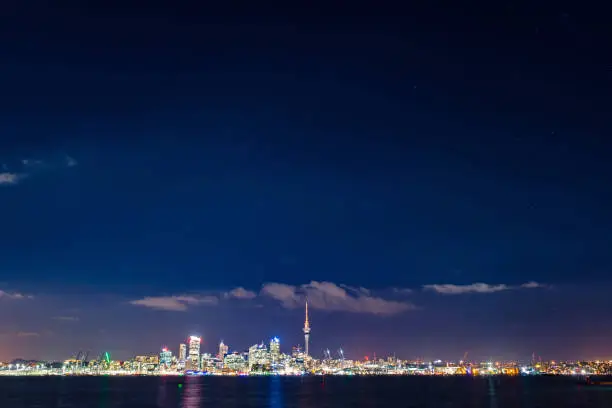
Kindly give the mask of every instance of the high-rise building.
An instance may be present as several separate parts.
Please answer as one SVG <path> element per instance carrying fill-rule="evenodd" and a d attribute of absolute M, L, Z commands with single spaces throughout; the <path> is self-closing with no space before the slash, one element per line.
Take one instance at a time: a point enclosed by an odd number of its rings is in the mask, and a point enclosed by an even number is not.
<path fill-rule="evenodd" d="M 270 354 L 264 344 L 255 344 L 249 348 L 248 361 L 249 369 L 254 370 L 260 371 L 266 368 L 270 363 Z"/>
<path fill-rule="evenodd" d="M 180 344 L 179 349 L 179 361 L 184 362 L 186 361 L 187 357 L 187 345 L 185 344 Z"/>
<path fill-rule="evenodd" d="M 273 364 L 276 364 L 280 362 L 280 342 L 278 338 L 274 337 L 270 342 L 270 351 L 271 359 Z"/>
<path fill-rule="evenodd" d="M 219 345 L 219 350 L 218 355 L 217 357 L 221 360 L 223 360 L 226 354 L 227 356 L 229 348 L 226 344 L 224 344 L 223 340 L 222 340 Z"/>
<path fill-rule="evenodd" d="M 309 335 L 311 330 L 310 327 L 308 315 L 308 303 L 306 299 L 305 308 L 305 320 L 303 330 L 305 338 L 305 349 L 304 351 L 305 355 L 309 355 Z"/>
<path fill-rule="evenodd" d="M 172 363 L 172 352 L 167 348 L 165 347 L 161 350 L 159 358 L 160 365 L 162 365 L 166 367 L 166 368 L 170 366 Z"/>
<path fill-rule="evenodd" d="M 204 371 L 208 371 L 211 368 L 215 367 L 218 360 L 213 356 L 209 353 L 204 353 L 201 355 L 200 366 L 200 370 Z"/>
<path fill-rule="evenodd" d="M 245 371 L 248 366 L 247 362 L 244 357 L 237 353 L 232 353 L 234 354 L 229 354 L 225 356 L 223 364 L 226 369 L 231 371 L 238 372 Z"/>
<path fill-rule="evenodd" d="M 189 365 L 191 369 L 199 369 L 200 363 L 199 365 L 200 359 L 200 350 L 201 338 L 196 336 L 190 336 L 189 345 L 189 352 L 188 357 Z"/>
<path fill-rule="evenodd" d="M 133 367 L 136 367 L 137 370 L 141 372 L 149 372 L 153 371 L 158 364 L 159 366 L 160 356 L 156 355 L 142 355 L 140 356 L 134 356 L 134 362 Z"/>

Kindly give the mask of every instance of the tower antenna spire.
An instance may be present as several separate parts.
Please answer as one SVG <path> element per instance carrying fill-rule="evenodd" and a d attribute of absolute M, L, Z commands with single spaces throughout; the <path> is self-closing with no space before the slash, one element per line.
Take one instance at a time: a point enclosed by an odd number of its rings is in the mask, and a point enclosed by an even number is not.
<path fill-rule="evenodd" d="M 305 306 L 305 320 L 304 324 L 303 331 L 305 338 L 305 355 L 309 355 L 309 335 L 311 330 L 309 321 L 308 312 L 308 299 L 306 299 Z"/>

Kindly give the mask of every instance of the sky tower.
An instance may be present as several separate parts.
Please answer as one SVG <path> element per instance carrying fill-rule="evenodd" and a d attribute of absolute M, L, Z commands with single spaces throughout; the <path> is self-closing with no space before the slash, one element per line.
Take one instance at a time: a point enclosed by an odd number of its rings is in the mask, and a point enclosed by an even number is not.
<path fill-rule="evenodd" d="M 310 328 L 308 316 L 308 303 L 306 299 L 305 308 L 305 319 L 304 326 L 303 330 L 305 339 L 305 355 L 309 355 L 309 340 Z"/>

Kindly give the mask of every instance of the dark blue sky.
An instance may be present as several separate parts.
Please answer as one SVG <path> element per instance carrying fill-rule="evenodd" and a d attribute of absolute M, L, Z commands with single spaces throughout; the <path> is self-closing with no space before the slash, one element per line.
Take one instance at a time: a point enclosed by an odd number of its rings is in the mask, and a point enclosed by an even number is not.
<path fill-rule="evenodd" d="M 513 2 L 459 10 L 442 3 L 395 10 L 355 5 L 299 8 L 208 9 L 194 2 L 176 6 L 153 1 L 146 9 L 127 3 L 92 2 L 58 7 L 33 3 L 2 6 L 11 19 L 2 20 L 3 57 L 0 66 L 0 210 L 4 214 L 0 239 L 0 359 L 21 356 L 64 358 L 80 349 L 109 350 L 123 358 L 137 352 L 155 352 L 161 344 L 175 346 L 190 333 L 202 334 L 211 351 L 221 337 L 237 350 L 279 333 L 286 348 L 300 341 L 303 294 L 313 299 L 313 350 L 343 346 L 352 355 L 395 353 L 407 357 L 459 358 L 468 349 L 474 356 L 527 357 L 534 351 L 548 357 L 612 357 L 606 342 L 612 334 L 609 299 L 612 233 L 610 157 L 612 64 L 605 40 L 611 33 L 601 12 Z M 247 291 L 228 293 L 238 286 Z"/>

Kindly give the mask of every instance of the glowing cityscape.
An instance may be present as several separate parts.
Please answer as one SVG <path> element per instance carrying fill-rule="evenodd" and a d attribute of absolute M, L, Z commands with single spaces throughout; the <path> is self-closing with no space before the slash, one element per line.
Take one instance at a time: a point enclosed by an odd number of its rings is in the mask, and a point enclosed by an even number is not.
<path fill-rule="evenodd" d="M 0 363 L 0 375 L 18 376 L 31 375 L 65 375 L 69 376 L 122 375 L 186 375 L 190 376 L 211 375 L 233 376 L 262 375 L 281 375 L 292 376 L 315 375 L 468 375 L 476 376 L 491 375 L 580 375 L 584 376 L 612 374 L 612 361 L 542 362 L 533 355 L 530 361 L 526 363 L 515 361 L 493 361 L 475 362 L 467 360 L 467 352 L 460 361 L 441 361 L 404 360 L 393 357 L 356 360 L 346 359 L 342 348 L 332 354 L 328 348 L 319 360 L 309 354 L 309 338 L 311 329 L 306 301 L 304 328 L 304 348 L 294 346 L 290 355 L 282 352 L 280 339 L 274 336 L 268 344 L 262 343 L 253 345 L 245 352 L 230 351 L 230 347 L 222 340 L 216 353 L 201 353 L 202 337 L 194 335 L 189 336 L 186 342 L 178 345 L 178 354 L 173 354 L 169 347 L 162 347 L 159 353 L 136 356 L 126 361 L 113 360 L 109 352 L 102 353 L 98 358 L 90 359 L 88 353 L 80 352 L 74 357 L 62 362 L 16 361 L 9 363 Z"/>

